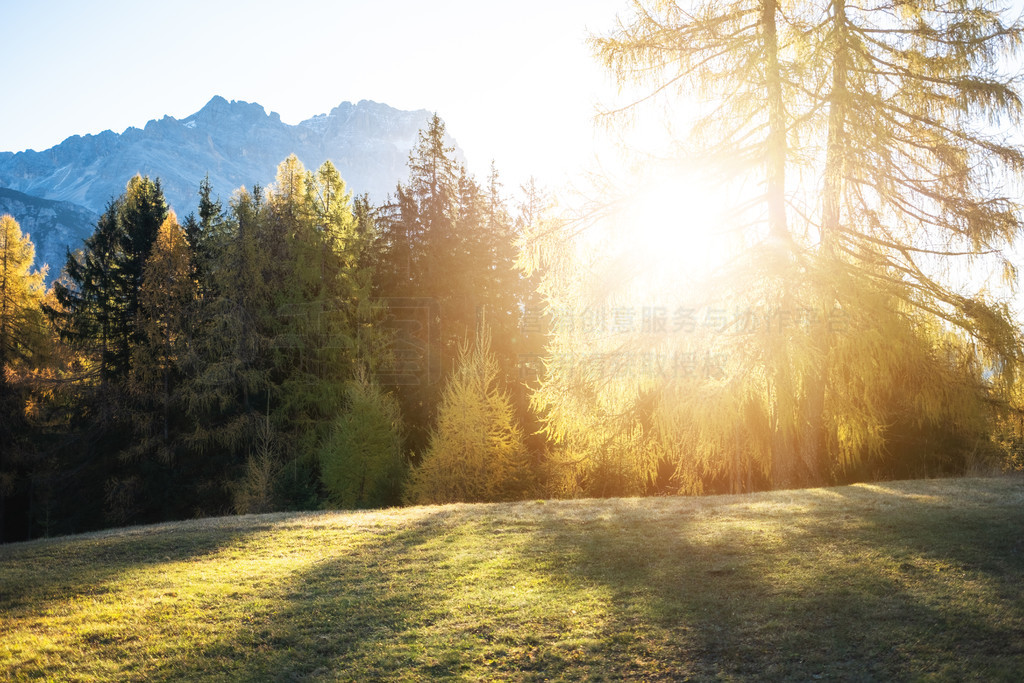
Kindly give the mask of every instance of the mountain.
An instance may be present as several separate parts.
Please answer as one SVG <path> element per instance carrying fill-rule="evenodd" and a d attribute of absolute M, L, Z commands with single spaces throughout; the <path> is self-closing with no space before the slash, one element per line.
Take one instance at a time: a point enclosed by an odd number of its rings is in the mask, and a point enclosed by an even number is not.
<path fill-rule="evenodd" d="M 382 200 L 404 176 L 409 151 L 431 115 L 426 110 L 404 111 L 371 101 L 344 102 L 327 114 L 317 115 L 294 126 L 282 122 L 278 113 L 267 113 L 260 104 L 226 100 L 218 95 L 196 113 L 181 120 L 169 116 L 148 122 L 142 129 L 132 127 L 119 134 L 107 130 L 96 135 L 72 136 L 57 146 L 41 152 L 0 153 L 0 186 L 45 199 L 72 202 L 100 214 L 112 198 L 121 194 L 128 180 L 137 173 L 160 178 L 168 202 L 182 217 L 196 208 L 198 183 L 208 174 L 215 194 L 226 200 L 237 187 L 272 183 L 277 165 L 293 152 L 312 170 L 328 159 L 332 160 L 352 191 Z"/>
<path fill-rule="evenodd" d="M 23 232 L 30 235 L 36 249 L 35 265 L 49 264 L 47 280 L 52 281 L 64 265 L 66 258 L 66 249 L 78 249 L 83 240 L 91 234 L 99 217 L 96 213 L 73 203 L 43 199 L 9 189 L 0 188 L 0 215 L 10 214 L 17 219 Z"/>

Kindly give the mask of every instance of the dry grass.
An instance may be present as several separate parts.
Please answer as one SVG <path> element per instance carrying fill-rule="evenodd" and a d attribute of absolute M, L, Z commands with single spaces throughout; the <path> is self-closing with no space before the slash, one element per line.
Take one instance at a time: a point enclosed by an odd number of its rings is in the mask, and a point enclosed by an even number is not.
<path fill-rule="evenodd" d="M 250 516 L 143 527 L 0 547 L 0 678 L 18 680 L 272 680 L 577 679 L 1024 680 L 1024 480 L 1013 478 L 905 482 L 731 497 L 631 499 L 406 508 L 378 512 Z"/>

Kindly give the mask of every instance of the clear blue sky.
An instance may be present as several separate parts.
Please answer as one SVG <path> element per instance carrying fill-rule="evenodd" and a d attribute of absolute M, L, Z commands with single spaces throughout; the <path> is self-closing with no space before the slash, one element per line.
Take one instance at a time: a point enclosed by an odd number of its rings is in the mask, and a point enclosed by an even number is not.
<path fill-rule="evenodd" d="M 0 108 L 0 150 L 45 149 L 69 136 L 139 126 L 166 114 L 181 118 L 199 109 L 214 95 L 260 103 L 290 124 L 329 110 L 343 101 L 374 100 L 405 109 L 426 109 L 440 113 L 466 153 L 473 171 L 482 175 L 492 157 L 513 183 L 531 173 L 553 181 L 579 164 L 592 138 L 591 119 L 597 99 L 612 97 L 614 89 L 590 56 L 584 41 L 588 30 L 602 32 L 612 27 L 616 13 L 627 9 L 627 0 L 435 0 L 251 1 L 244 3 L 186 0 L 158 2 L 103 0 L 96 2 L 31 2 L 0 0 L 0 28 L 3 34 L 3 104 Z"/>

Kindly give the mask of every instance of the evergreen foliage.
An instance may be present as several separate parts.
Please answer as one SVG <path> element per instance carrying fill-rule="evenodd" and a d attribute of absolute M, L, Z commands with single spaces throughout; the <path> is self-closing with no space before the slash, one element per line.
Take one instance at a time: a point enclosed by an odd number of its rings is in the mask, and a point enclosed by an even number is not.
<path fill-rule="evenodd" d="M 319 448 L 320 475 L 331 505 L 341 508 L 379 507 L 398 504 L 405 467 L 402 452 L 402 419 L 397 401 L 364 373 L 346 383 L 347 405 L 343 413 L 338 416 Z"/>
<path fill-rule="evenodd" d="M 309 171 L 295 155 L 283 160 L 271 187 L 239 188 L 222 204 L 207 178 L 198 183 L 198 212 L 179 223 L 155 179 L 133 177 L 45 296 L 30 241 L 8 215 L 0 220 L 0 540 L 213 514 L 519 499 L 542 492 L 558 496 L 733 492 L 864 479 L 950 474 L 985 465 L 999 452 L 1021 467 L 1021 337 L 1004 301 L 959 287 L 949 265 L 965 259 L 1014 270 L 1004 251 L 1020 231 L 1021 210 L 1007 187 L 1024 165 L 1024 153 L 992 131 L 1022 112 L 1014 84 L 998 74 L 999 59 L 1019 46 L 1022 31 L 976 0 L 848 5 L 842 0 L 696 2 L 691 11 L 667 0 L 637 1 L 615 31 L 592 44 L 623 86 L 645 85 L 650 96 L 607 117 L 613 123 L 674 91 L 695 96 L 696 126 L 651 175 L 699 160 L 708 182 L 726 185 L 737 200 L 726 220 L 741 250 L 703 284 L 669 292 L 670 314 L 718 307 L 735 317 L 684 335 L 613 332 L 596 317 L 625 304 L 659 275 L 629 260 L 631 216 L 624 218 L 622 189 L 608 182 L 582 216 L 568 216 L 531 180 L 515 212 L 495 166 L 482 182 L 460 165 L 438 115 L 421 132 L 409 157 L 409 177 L 382 206 L 352 193 L 331 162 Z M 608 227 L 617 239 L 605 244 L 587 231 Z M 683 229 L 687 207 L 680 206 L 668 227 Z"/>
<path fill-rule="evenodd" d="M 498 172 L 493 168 L 485 188 L 453 159 L 453 148 L 447 144 L 445 123 L 435 114 L 410 153 L 408 182 L 397 187 L 395 197 L 378 218 L 375 249 L 378 267 L 375 292 L 384 299 L 413 297 L 435 301 L 441 316 L 430 325 L 437 338 L 443 378 L 452 372 L 462 344 L 473 337 L 484 318 L 493 329 L 494 350 L 507 377 L 516 377 L 522 349 L 520 335 L 521 307 L 526 295 L 525 281 L 515 266 L 516 233 L 503 197 Z M 396 387 L 404 415 L 409 423 L 408 449 L 422 452 L 440 399 L 441 382 L 435 382 L 424 370 L 416 380 Z"/>
<path fill-rule="evenodd" d="M 57 281 L 54 290 L 59 307 L 49 309 L 62 338 L 87 350 L 95 357 L 100 382 L 125 379 L 130 371 L 132 347 L 141 340 L 141 331 L 136 325 L 144 268 L 168 211 L 158 182 L 136 175 L 129 182 L 123 195 L 110 203 L 82 252 L 68 257 L 66 266 L 67 282 Z"/>

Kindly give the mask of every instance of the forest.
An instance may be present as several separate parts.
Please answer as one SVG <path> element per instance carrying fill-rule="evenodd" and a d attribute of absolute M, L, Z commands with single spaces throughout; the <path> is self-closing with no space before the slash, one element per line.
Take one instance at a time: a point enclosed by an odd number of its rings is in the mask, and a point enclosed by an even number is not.
<path fill-rule="evenodd" d="M 986 285 L 967 292 L 959 263 L 985 263 L 1000 270 L 1010 288 L 1017 272 L 1007 251 L 1023 224 L 1013 185 L 1024 165 L 1024 152 L 982 121 L 1017 123 L 1023 107 L 1012 79 L 998 76 L 997 62 L 1021 43 L 1022 31 L 991 10 L 811 3 L 785 7 L 770 1 L 704 4 L 696 13 L 669 2 L 638 3 L 614 31 L 591 39 L 596 55 L 621 84 L 641 90 L 637 102 L 603 114 L 613 128 L 670 93 L 701 93 L 705 107 L 671 153 L 638 161 L 644 193 L 614 180 L 596 181 L 582 203 L 555 196 L 530 182 L 511 201 L 495 166 L 482 182 L 458 164 L 436 114 L 410 153 L 407 179 L 380 205 L 352 194 L 330 161 L 310 171 L 294 156 L 282 160 L 273 185 L 232 190 L 196 178 L 198 212 L 179 218 L 164 200 L 159 179 L 137 176 L 110 203 L 83 247 L 71 254 L 48 290 L 29 239 L 9 215 L 0 221 L 0 540 L 8 541 L 101 528 L 226 514 L 545 498 L 727 493 L 1022 468 L 1021 333 L 1007 302 Z M 678 189 L 699 175 L 732 199 L 714 219 L 730 254 L 694 283 L 658 251 L 698 249 L 698 242 L 676 242 L 698 212 Z"/>

